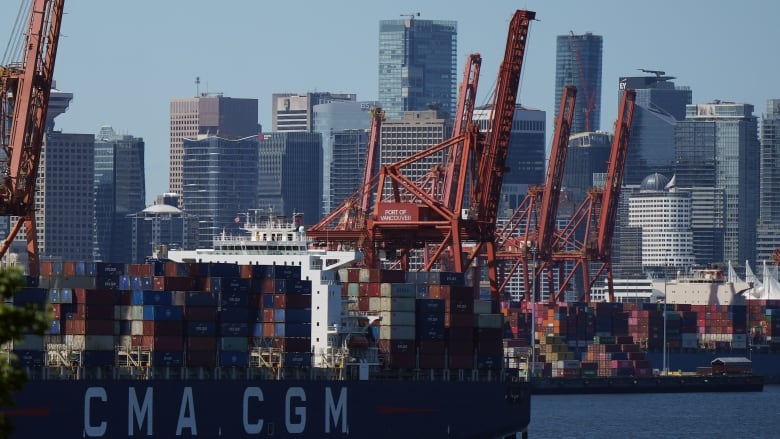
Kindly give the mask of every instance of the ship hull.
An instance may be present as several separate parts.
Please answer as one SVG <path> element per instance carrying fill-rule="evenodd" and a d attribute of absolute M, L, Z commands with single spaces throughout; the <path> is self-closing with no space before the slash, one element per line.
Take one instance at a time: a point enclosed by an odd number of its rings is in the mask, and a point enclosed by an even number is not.
<path fill-rule="evenodd" d="M 483 438 L 498 437 L 526 430 L 530 419 L 530 392 L 527 383 L 510 384 L 497 382 L 338 381 L 154 380 L 145 381 L 119 380 L 36 381 L 29 382 L 15 398 L 16 407 L 4 411 L 16 425 L 15 438 L 40 437 L 94 437 L 117 438 L 146 436 L 161 437 L 239 438 L 260 437 L 360 437 L 382 438 L 415 437 Z"/>

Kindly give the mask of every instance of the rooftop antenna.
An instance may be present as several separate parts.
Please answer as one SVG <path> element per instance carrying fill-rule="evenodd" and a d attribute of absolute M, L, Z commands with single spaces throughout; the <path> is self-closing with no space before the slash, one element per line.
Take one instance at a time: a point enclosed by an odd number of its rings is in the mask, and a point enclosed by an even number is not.
<path fill-rule="evenodd" d="M 199 89 L 200 81 L 200 77 L 198 76 L 197 75 L 195 79 L 196 89 L 196 96 L 199 96 L 200 94 Z"/>
<path fill-rule="evenodd" d="M 637 69 L 642 72 L 656 75 L 656 77 L 660 79 L 661 77 L 662 76 L 666 74 L 666 72 L 665 71 L 655 70 L 644 69 L 640 68 L 641 69 Z"/>
<path fill-rule="evenodd" d="M 414 12 L 416 13 L 404 14 L 400 14 L 400 16 L 409 18 L 409 20 L 413 20 L 415 18 L 413 17 L 418 17 L 420 16 L 420 12 Z"/>

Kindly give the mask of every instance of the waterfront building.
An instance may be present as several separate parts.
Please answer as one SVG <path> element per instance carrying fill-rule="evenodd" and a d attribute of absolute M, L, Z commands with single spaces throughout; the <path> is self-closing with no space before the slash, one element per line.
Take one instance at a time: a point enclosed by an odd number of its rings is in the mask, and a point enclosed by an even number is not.
<path fill-rule="evenodd" d="M 766 113 L 762 116 L 760 138 L 760 186 L 759 215 L 757 229 L 757 250 L 756 261 L 768 260 L 776 249 L 780 248 L 780 99 L 768 99 L 766 107 Z"/>
<path fill-rule="evenodd" d="M 694 264 L 693 245 L 693 234 L 691 230 L 691 193 L 684 191 L 679 191 L 674 187 L 675 183 L 659 173 L 654 173 L 644 179 L 637 193 L 631 194 L 629 200 L 629 227 L 641 229 L 641 249 L 642 271 L 653 278 L 674 278 L 677 272 L 688 272 Z"/>
<path fill-rule="evenodd" d="M 554 116 L 557 117 L 564 86 L 569 85 L 574 85 L 578 91 L 570 134 L 575 134 L 588 131 L 599 131 L 601 112 L 602 66 L 603 37 L 589 32 L 581 35 L 570 34 L 557 36 L 556 47 L 556 56 Z"/>
<path fill-rule="evenodd" d="M 204 93 L 199 96 L 188 98 L 176 98 L 170 100 L 170 155 L 169 190 L 173 193 L 182 194 L 183 164 L 183 139 L 204 135 L 218 136 L 224 139 L 232 139 L 243 138 L 256 135 L 262 131 L 258 123 L 258 99 L 225 97 L 221 94 Z"/>
<path fill-rule="evenodd" d="M 699 200 L 701 208 L 711 207 L 713 211 L 704 217 L 717 218 L 722 215 L 714 209 L 722 206 L 723 229 L 722 252 L 712 255 L 712 259 L 706 259 L 708 255 L 696 254 L 696 261 L 699 265 L 717 262 L 754 260 L 756 253 L 756 229 L 759 207 L 759 163 L 760 151 L 757 132 L 757 119 L 753 114 L 753 106 L 749 104 L 716 101 L 706 104 L 686 105 L 686 118 L 675 125 L 676 166 L 677 184 L 679 188 L 703 188 L 698 192 L 705 197 Z M 716 198 L 720 189 L 723 194 L 722 202 Z M 706 188 L 711 188 L 709 194 Z"/>
<path fill-rule="evenodd" d="M 294 213 L 303 214 L 303 220 L 306 225 L 314 224 L 321 218 L 322 194 L 322 141 L 320 133 L 302 132 L 289 132 L 285 133 L 264 133 L 259 143 L 259 176 L 256 208 L 272 210 L 273 214 L 292 218 Z"/>
<path fill-rule="evenodd" d="M 128 262 L 131 257 L 131 224 L 128 216 L 144 208 L 145 200 L 144 143 L 143 139 L 127 135 L 117 135 L 111 126 L 102 126 L 95 140 L 94 166 L 95 202 L 95 247 L 92 258 L 96 261 Z"/>
<path fill-rule="evenodd" d="M 418 19 L 411 15 L 407 18 L 395 20 L 383 20 L 379 22 L 378 77 L 378 92 L 379 100 L 389 119 L 402 119 L 405 111 L 440 110 L 445 119 L 451 119 L 455 116 L 457 76 L 456 70 L 457 54 L 457 23 L 453 21 L 431 20 Z"/>
<path fill-rule="evenodd" d="M 692 92 L 689 87 L 677 86 L 671 81 L 674 77 L 665 75 L 665 72 L 655 71 L 653 76 L 623 77 L 619 78 L 619 100 L 625 88 L 636 90 L 636 103 L 633 115 L 631 130 L 623 180 L 624 185 L 639 185 L 646 176 L 656 172 L 666 175 L 673 175 L 674 171 L 675 151 L 674 128 L 677 121 L 685 119 L 685 106 L 692 103 Z"/>
<path fill-rule="evenodd" d="M 241 139 L 229 139 L 211 135 L 201 135 L 194 138 L 183 138 L 182 176 L 183 190 L 183 210 L 191 215 L 197 216 L 199 224 L 198 246 L 202 248 L 211 248 L 215 234 L 224 233 L 238 234 L 241 224 L 240 215 L 256 207 L 256 202 L 258 183 L 258 140 L 255 135 Z"/>

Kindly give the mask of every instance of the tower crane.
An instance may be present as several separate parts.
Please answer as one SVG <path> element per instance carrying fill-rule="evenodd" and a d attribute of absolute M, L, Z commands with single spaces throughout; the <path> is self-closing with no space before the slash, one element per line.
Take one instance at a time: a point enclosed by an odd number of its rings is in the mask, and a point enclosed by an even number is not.
<path fill-rule="evenodd" d="M 0 247 L 0 258 L 5 255 L 15 237 L 24 225 L 26 232 L 29 276 L 37 276 L 39 271 L 38 250 L 35 220 L 34 201 L 36 181 L 45 130 L 45 126 L 63 12 L 64 0 L 33 0 L 25 40 L 21 62 L 0 68 L 0 145 L 5 153 L 2 162 L 2 181 L 0 185 L 0 215 L 18 218 Z"/>

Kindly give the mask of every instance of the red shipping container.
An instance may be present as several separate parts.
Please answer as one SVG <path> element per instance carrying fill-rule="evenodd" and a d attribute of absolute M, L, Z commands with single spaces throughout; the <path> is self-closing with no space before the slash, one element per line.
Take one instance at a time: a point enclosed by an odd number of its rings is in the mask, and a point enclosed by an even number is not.
<path fill-rule="evenodd" d="M 448 359 L 448 364 L 450 369 L 474 369 L 474 359 L 473 355 L 454 355 L 451 353 Z"/>
<path fill-rule="evenodd" d="M 269 323 L 263 323 L 262 328 L 264 337 L 271 337 L 275 336 L 275 324 L 271 322 Z"/>
<path fill-rule="evenodd" d="M 194 350 L 196 351 L 188 350 L 185 354 L 185 364 L 189 367 L 216 367 L 217 359 L 216 348 L 211 350 Z"/>
<path fill-rule="evenodd" d="M 381 297 L 381 284 L 379 283 L 370 283 L 368 284 L 367 285 L 367 296 L 370 297 Z"/>
<path fill-rule="evenodd" d="M 410 369 L 416 367 L 416 362 L 414 354 L 402 353 L 397 354 L 384 354 L 384 363 L 386 367 L 396 369 Z"/>
<path fill-rule="evenodd" d="M 116 291 L 112 290 L 98 290 L 77 288 L 73 290 L 73 303 L 81 303 L 99 305 L 101 304 L 106 305 L 113 305 L 117 302 Z"/>
<path fill-rule="evenodd" d="M 75 261 L 64 261 L 63 264 L 63 275 L 71 277 L 76 275 L 76 265 Z"/>
<path fill-rule="evenodd" d="M 495 340 L 487 342 L 477 342 L 477 350 L 480 355 L 499 356 L 503 354 L 503 346 L 501 340 Z"/>
<path fill-rule="evenodd" d="M 448 352 L 452 355 L 469 355 L 473 356 L 475 348 L 473 341 L 469 340 L 448 340 Z"/>
<path fill-rule="evenodd" d="M 361 297 L 368 297 L 368 283 L 358 283 L 358 296 Z"/>
<path fill-rule="evenodd" d="M 143 335 L 162 335 L 179 336 L 183 335 L 183 326 L 182 321 L 143 321 L 142 325 L 143 327 Z"/>
<path fill-rule="evenodd" d="M 366 297 L 362 296 L 358 297 L 358 310 L 367 312 L 370 311 L 370 298 L 366 296 Z"/>
<path fill-rule="evenodd" d="M 63 333 L 65 335 L 114 335 L 114 320 L 94 320 L 74 319 L 64 320 L 65 325 Z"/>
<path fill-rule="evenodd" d="M 445 352 L 445 342 L 441 340 L 435 341 L 419 341 L 420 354 L 431 355 L 443 356 Z"/>
<path fill-rule="evenodd" d="M 262 282 L 262 288 L 261 286 L 262 293 L 274 293 L 276 288 L 276 283 L 275 279 L 263 279 Z"/>
<path fill-rule="evenodd" d="M 355 283 L 359 282 L 360 274 L 360 269 L 356 268 L 349 268 L 351 269 L 347 269 L 347 281 L 351 283 Z"/>
<path fill-rule="evenodd" d="M 40 272 L 41 276 L 52 276 L 53 274 L 53 262 L 51 261 L 41 261 L 40 264 Z"/>
<path fill-rule="evenodd" d="M 186 320 L 199 321 L 205 321 L 216 320 L 217 316 L 217 307 L 184 307 L 184 317 Z"/>
<path fill-rule="evenodd" d="M 403 354 L 408 353 L 414 356 L 416 349 L 416 345 L 414 340 L 398 339 L 381 339 L 376 342 L 380 352 L 390 354 Z"/>
<path fill-rule="evenodd" d="M 474 341 L 474 330 L 470 327 L 451 327 L 446 331 L 447 335 L 447 339 L 453 341 Z"/>
<path fill-rule="evenodd" d="M 284 352 L 296 352 L 300 353 L 311 352 L 311 338 L 290 338 L 278 337 L 273 339 L 273 344 L 274 348 L 280 349 Z"/>
<path fill-rule="evenodd" d="M 72 305 L 64 317 L 68 319 L 105 320 L 114 320 L 114 305 L 99 305 L 85 304 L 80 304 Z"/>
<path fill-rule="evenodd" d="M 274 307 L 282 309 L 302 309 L 311 308 L 311 302 L 312 296 L 309 294 L 274 294 Z"/>
<path fill-rule="evenodd" d="M 445 312 L 445 327 L 456 327 L 467 328 L 472 329 L 474 322 L 474 314 L 465 314 L 451 313 Z"/>
<path fill-rule="evenodd" d="M 272 323 L 276 322 L 275 321 L 274 314 L 275 316 L 275 310 L 271 308 L 267 308 L 262 310 L 262 314 L 263 322 Z"/>
<path fill-rule="evenodd" d="M 186 348 L 188 352 L 201 351 L 216 351 L 217 346 L 217 342 L 216 337 L 212 336 L 191 336 L 186 338 Z"/>

